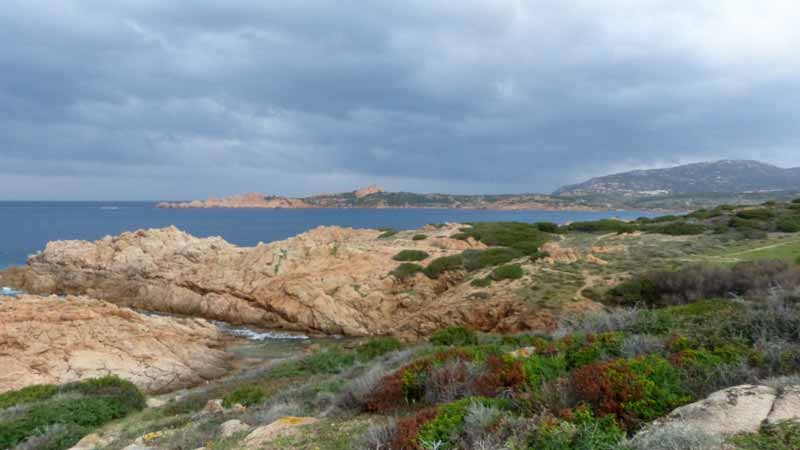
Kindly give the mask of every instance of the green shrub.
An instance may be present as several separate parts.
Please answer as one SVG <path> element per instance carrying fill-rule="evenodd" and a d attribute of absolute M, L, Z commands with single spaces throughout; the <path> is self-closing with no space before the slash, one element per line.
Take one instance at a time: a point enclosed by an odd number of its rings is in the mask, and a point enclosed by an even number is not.
<path fill-rule="evenodd" d="M 424 272 L 429 278 L 436 279 L 443 273 L 447 271 L 454 270 L 463 269 L 464 263 L 464 258 L 460 255 L 454 255 L 437 258 L 430 262 L 424 270 Z"/>
<path fill-rule="evenodd" d="M 523 256 L 519 250 L 508 248 L 492 248 L 484 250 L 467 250 L 462 253 L 465 268 L 469 271 L 479 270 L 484 268 L 497 266 L 506 263 Z"/>
<path fill-rule="evenodd" d="M 412 237 L 413 242 L 414 241 L 419 241 L 427 239 L 427 235 L 421 234 L 417 234 Z"/>
<path fill-rule="evenodd" d="M 260 386 L 251 385 L 240 387 L 227 395 L 223 399 L 223 406 L 229 408 L 237 404 L 245 406 L 250 406 L 262 403 L 266 397 L 265 391 Z"/>
<path fill-rule="evenodd" d="M 381 228 L 377 229 L 383 233 L 378 236 L 378 239 L 383 239 L 388 238 L 394 236 L 399 232 L 393 228 L 383 227 Z"/>
<path fill-rule="evenodd" d="M 557 224 L 550 222 L 537 222 L 532 224 L 540 231 L 547 233 L 555 234 L 560 232 L 559 226 Z"/>
<path fill-rule="evenodd" d="M 491 406 L 501 409 L 507 408 L 506 402 L 498 399 L 493 399 L 477 397 L 472 397 L 459 400 L 438 406 L 435 417 L 420 428 L 418 436 L 418 440 L 421 445 L 430 445 L 437 442 L 442 443 L 437 448 L 442 450 L 453 449 L 457 438 L 464 430 L 465 417 L 471 404 L 475 403 L 479 403 L 485 406 Z"/>
<path fill-rule="evenodd" d="M 800 204 L 800 198 L 797 198 L 792 200 L 792 203 L 796 204 Z"/>
<path fill-rule="evenodd" d="M 776 224 L 777 231 L 788 233 L 795 233 L 800 232 L 800 216 L 787 216 L 789 217 L 784 217 L 778 220 Z"/>
<path fill-rule="evenodd" d="M 574 222 L 566 226 L 567 230 L 572 231 L 592 233 L 603 232 L 608 233 L 612 232 L 621 233 L 630 233 L 636 231 L 637 229 L 636 225 L 618 220 L 612 219 L 601 219 L 603 220 L 591 221 L 582 221 Z"/>
<path fill-rule="evenodd" d="M 0 448 L 11 448 L 33 436 L 39 435 L 45 430 L 56 425 L 63 426 L 61 431 L 49 438 L 44 446 L 54 450 L 61 450 L 71 447 L 84 435 L 105 423 L 124 417 L 133 412 L 145 408 L 145 398 L 133 384 L 113 376 L 102 378 L 67 384 L 57 389 L 61 392 L 75 394 L 70 396 L 58 397 L 48 397 L 49 389 L 38 390 L 38 394 L 33 395 L 31 389 L 24 395 L 14 394 L 19 398 L 29 399 L 38 395 L 42 396 L 23 413 L 0 422 Z"/>
<path fill-rule="evenodd" d="M 55 385 L 46 384 L 44 385 L 37 385 L 29 386 L 19 390 L 7 392 L 0 395 L 0 410 L 13 406 L 47 399 L 56 394 L 58 389 Z"/>
<path fill-rule="evenodd" d="M 440 346 L 460 346 L 475 345 L 478 343 L 477 334 L 473 331 L 461 326 L 453 326 L 438 331 L 432 335 L 429 340 L 432 344 Z"/>
<path fill-rule="evenodd" d="M 88 396 L 99 397 L 110 399 L 120 408 L 124 409 L 129 412 L 143 409 L 146 405 L 146 400 L 144 396 L 134 384 L 111 374 L 110 376 L 89 379 L 78 382 L 69 383 L 64 385 L 60 388 L 60 392 L 66 393 L 75 392 Z"/>
<path fill-rule="evenodd" d="M 473 287 L 480 288 L 484 288 L 490 286 L 493 280 L 489 277 L 485 277 L 483 278 L 478 278 L 474 279 L 469 283 Z"/>
<path fill-rule="evenodd" d="M 567 364 L 563 354 L 559 354 L 550 356 L 535 354 L 525 358 L 521 361 L 523 373 L 526 383 L 531 389 L 536 390 L 545 382 L 553 380 L 563 375 L 567 372 Z"/>
<path fill-rule="evenodd" d="M 427 252 L 419 250 L 402 250 L 392 258 L 397 261 L 420 261 L 425 259 L 430 256 Z"/>
<path fill-rule="evenodd" d="M 746 434 L 736 436 L 729 439 L 729 443 L 734 444 L 736 449 L 745 450 L 795 450 L 800 449 L 800 424 L 794 422 L 789 421 L 771 425 L 764 425 L 758 433 Z"/>
<path fill-rule="evenodd" d="M 522 278 L 524 274 L 523 270 L 519 264 L 513 264 L 509 265 L 505 265 L 497 268 L 492 272 L 491 277 L 494 281 L 509 280 L 514 280 Z"/>
<path fill-rule="evenodd" d="M 562 346 L 568 368 L 572 369 L 584 366 L 595 362 L 601 359 L 608 359 L 621 356 L 621 349 L 625 335 L 621 332 L 606 332 L 608 333 L 590 334 L 583 337 L 573 335 L 562 340 L 559 344 Z"/>
<path fill-rule="evenodd" d="M 585 408 L 580 408 L 573 412 L 570 421 L 550 419 L 539 425 L 529 439 L 528 444 L 528 449 L 555 450 L 624 450 L 625 432 L 619 428 L 612 416 L 597 419 L 592 415 L 591 411 Z"/>
<path fill-rule="evenodd" d="M 305 358 L 299 362 L 299 367 L 304 373 L 313 374 L 335 374 L 339 373 L 343 370 L 350 367 L 354 364 L 356 355 L 353 353 L 334 348 L 335 349 L 326 350 L 315 353 L 309 357 Z"/>
<path fill-rule="evenodd" d="M 482 222 L 480 223 L 473 223 L 467 228 L 463 228 L 457 238 L 464 239 L 471 237 L 489 246 L 494 246 L 515 247 L 518 245 L 526 243 L 535 243 L 537 248 L 549 239 L 540 229 L 540 224 L 531 224 L 519 222 Z"/>
<path fill-rule="evenodd" d="M 706 230 L 706 226 L 699 224 L 693 224 L 685 222 L 676 222 L 647 228 L 648 233 L 652 233 L 676 236 L 683 236 L 703 234 Z"/>
<path fill-rule="evenodd" d="M 636 277 L 621 283 L 607 291 L 605 300 L 609 303 L 622 306 L 633 306 L 640 303 L 651 304 L 657 302 L 659 295 L 656 285 L 649 279 L 645 277 Z"/>
<path fill-rule="evenodd" d="M 403 347 L 400 341 L 393 337 L 377 337 L 371 339 L 356 349 L 357 356 L 360 361 L 368 361 L 375 358 L 400 349 Z"/>
<path fill-rule="evenodd" d="M 747 209 L 737 212 L 736 216 L 743 219 L 750 220 L 755 220 L 762 221 L 772 219 L 775 215 L 775 211 L 770 208 L 756 208 L 752 209 Z"/>
<path fill-rule="evenodd" d="M 276 367 L 269 372 L 268 376 L 272 378 L 287 378 L 320 374 L 337 374 L 350 367 L 356 362 L 356 354 L 353 352 L 347 352 L 337 348 L 332 349 L 319 351 L 298 361 L 288 362 L 280 365 Z"/>
<path fill-rule="evenodd" d="M 403 263 L 389 273 L 400 281 L 408 279 L 412 277 L 418 273 L 424 271 L 423 267 L 417 264 L 413 263 Z"/>

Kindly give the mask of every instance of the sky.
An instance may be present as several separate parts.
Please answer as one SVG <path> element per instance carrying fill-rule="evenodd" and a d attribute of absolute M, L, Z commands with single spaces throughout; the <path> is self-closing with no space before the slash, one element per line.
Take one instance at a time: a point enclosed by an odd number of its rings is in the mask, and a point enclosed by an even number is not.
<path fill-rule="evenodd" d="M 6 0 L 0 23 L 0 200 L 179 200 L 254 191 L 292 196 L 351 190 L 373 182 L 393 191 L 466 193 L 549 192 L 562 185 L 613 172 L 719 159 L 755 159 L 785 167 L 800 166 L 800 3 L 793 0 L 456 0 L 291 0 L 191 0 Z"/>

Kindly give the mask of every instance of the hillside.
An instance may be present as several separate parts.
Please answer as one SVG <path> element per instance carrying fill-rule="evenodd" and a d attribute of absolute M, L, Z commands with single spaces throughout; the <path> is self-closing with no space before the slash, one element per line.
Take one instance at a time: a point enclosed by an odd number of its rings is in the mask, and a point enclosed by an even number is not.
<path fill-rule="evenodd" d="M 634 198 L 677 196 L 706 196 L 713 194 L 759 193 L 798 190 L 800 186 L 800 168 L 786 169 L 754 161 L 732 160 L 723 160 L 684 165 L 665 169 L 639 170 L 594 178 L 582 183 L 565 186 L 555 191 L 553 195 L 576 197 L 596 196 Z"/>

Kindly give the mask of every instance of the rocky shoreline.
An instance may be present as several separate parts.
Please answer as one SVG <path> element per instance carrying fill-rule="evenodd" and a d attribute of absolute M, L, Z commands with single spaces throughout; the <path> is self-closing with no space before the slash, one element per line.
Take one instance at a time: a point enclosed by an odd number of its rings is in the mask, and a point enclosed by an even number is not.
<path fill-rule="evenodd" d="M 142 310 L 219 320 L 234 324 L 320 335 L 368 336 L 375 335 L 393 335 L 405 340 L 417 340 L 444 326 L 465 325 L 485 331 L 518 332 L 553 327 L 553 315 L 520 302 L 513 293 L 514 282 L 496 283 L 488 299 L 476 302 L 468 297 L 477 290 L 456 275 L 434 280 L 421 274 L 401 280 L 389 274 L 400 264 L 392 258 L 403 249 L 426 251 L 430 259 L 485 247 L 474 240 L 459 240 L 448 237 L 458 231 L 460 225 L 452 224 L 442 228 L 431 227 L 403 234 L 391 239 L 380 239 L 382 231 L 321 227 L 286 240 L 249 248 L 236 247 L 220 238 L 197 239 L 173 227 L 125 233 L 94 242 L 60 241 L 49 243 L 44 251 L 31 257 L 27 265 L 0 272 L 0 283 L 37 295 L 65 294 L 83 295 Z M 412 235 L 426 235 L 426 240 L 412 240 Z"/>

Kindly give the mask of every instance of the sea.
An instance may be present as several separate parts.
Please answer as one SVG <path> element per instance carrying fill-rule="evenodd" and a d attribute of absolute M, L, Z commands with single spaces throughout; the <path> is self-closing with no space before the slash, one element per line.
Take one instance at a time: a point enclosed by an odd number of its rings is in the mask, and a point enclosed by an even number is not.
<path fill-rule="evenodd" d="M 599 212 L 577 211 L 513 211 L 438 209 L 160 209 L 155 207 L 155 202 L 0 202 L 0 269 L 25 263 L 28 256 L 42 250 L 49 241 L 77 239 L 82 240 L 97 240 L 106 236 L 139 229 L 167 227 L 173 225 L 197 237 L 219 236 L 236 245 L 253 246 L 259 243 L 282 240 L 322 225 L 337 225 L 345 227 L 366 228 L 390 227 L 400 230 L 417 228 L 429 223 L 499 221 L 520 221 L 525 222 L 548 221 L 558 223 L 609 218 L 631 219 L 654 214 L 638 211 L 611 211 Z"/>

